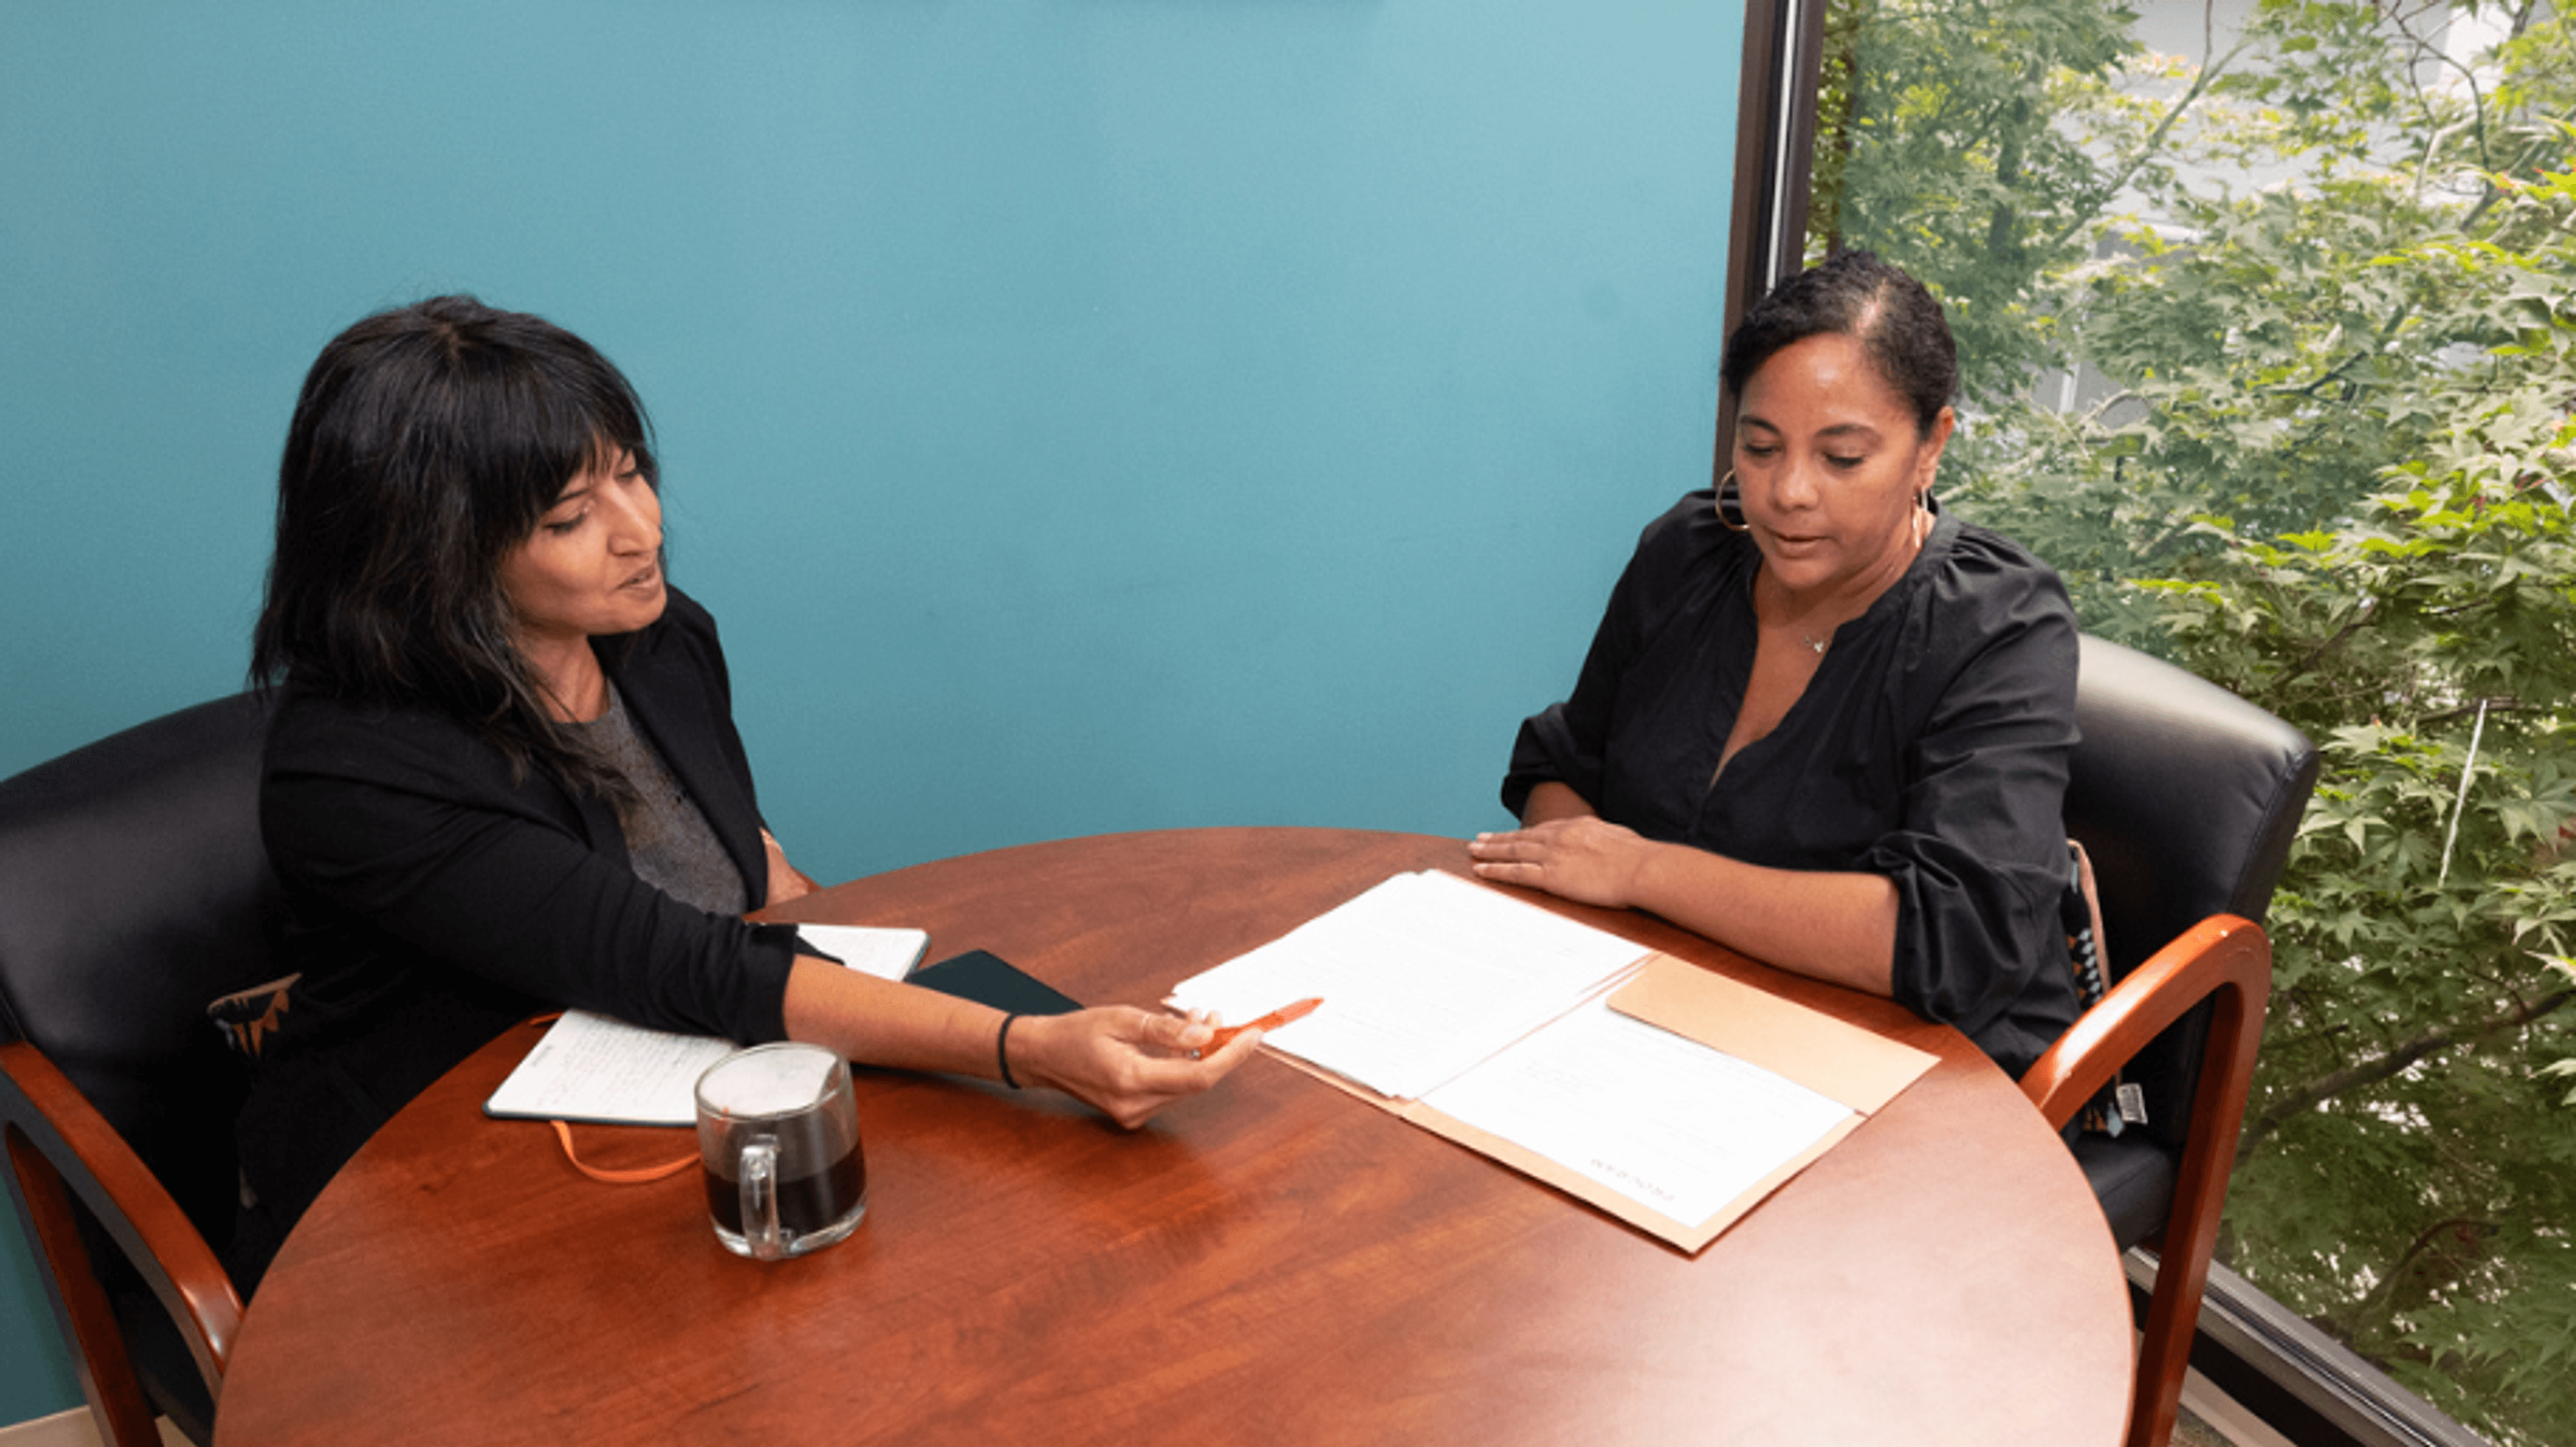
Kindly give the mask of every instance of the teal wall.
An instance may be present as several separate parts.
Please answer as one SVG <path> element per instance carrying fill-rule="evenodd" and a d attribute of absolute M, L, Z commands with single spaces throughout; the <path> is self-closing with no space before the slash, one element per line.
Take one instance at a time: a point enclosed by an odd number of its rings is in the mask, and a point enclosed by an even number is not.
<path fill-rule="evenodd" d="M 1465 833 L 1499 819 L 1493 792 L 1516 719 L 1567 688 L 1607 587 L 1640 525 L 1708 472 L 1741 6 L 1697 0 L 775 0 L 721 4 L 538 0 L 451 5 L 24 3 L 0 7 L 0 774 L 240 683 L 264 559 L 275 459 L 300 373 L 329 335 L 367 311 L 453 288 L 547 315 L 592 339 L 634 378 L 660 426 L 675 576 L 721 616 L 768 816 L 799 863 L 827 880 L 1017 841 L 1164 825 L 1309 822 Z M 77 1403 L 16 1233 L 0 1249 L 0 1424 Z"/>

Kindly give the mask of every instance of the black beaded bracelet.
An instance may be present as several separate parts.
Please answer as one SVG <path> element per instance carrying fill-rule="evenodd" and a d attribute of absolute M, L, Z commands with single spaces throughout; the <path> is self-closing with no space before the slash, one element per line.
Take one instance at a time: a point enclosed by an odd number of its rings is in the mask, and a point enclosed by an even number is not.
<path fill-rule="evenodd" d="M 1007 1013 L 1003 1019 L 997 1037 L 996 1051 L 1001 1081 L 1016 1091 L 1021 1088 L 1020 1083 L 1013 1076 L 1007 1054 L 1007 1042 L 1012 1024 L 1022 1016 L 1018 1013 Z"/>

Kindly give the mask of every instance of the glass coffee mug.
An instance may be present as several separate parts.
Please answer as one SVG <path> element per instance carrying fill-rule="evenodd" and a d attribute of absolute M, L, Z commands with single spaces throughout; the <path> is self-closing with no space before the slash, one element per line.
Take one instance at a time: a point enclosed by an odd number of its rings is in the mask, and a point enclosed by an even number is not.
<path fill-rule="evenodd" d="M 717 1238 L 735 1254 L 768 1261 L 798 1256 L 839 1241 L 857 1227 L 866 1209 L 866 1178 L 848 1064 L 830 1050 L 808 1044 L 780 1043 L 734 1052 L 707 1069 L 695 1085 L 697 1129 L 708 1204 Z"/>

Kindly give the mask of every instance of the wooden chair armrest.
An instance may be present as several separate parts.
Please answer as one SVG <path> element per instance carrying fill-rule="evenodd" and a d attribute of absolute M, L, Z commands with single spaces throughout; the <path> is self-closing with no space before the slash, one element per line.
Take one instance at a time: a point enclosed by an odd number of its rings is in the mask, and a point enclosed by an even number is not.
<path fill-rule="evenodd" d="M 244 1309 L 233 1283 L 202 1234 L 130 1146 L 53 1063 L 31 1045 L 21 1041 L 0 1045 L 0 1133 L 6 1133 L 13 1167 L 18 1165 L 22 1141 L 46 1161 L 111 1235 L 182 1331 L 211 1395 L 218 1395 Z"/>
<path fill-rule="evenodd" d="M 2190 1135 L 2178 1163 L 2172 1208 L 2157 1239 L 2157 1277 L 2144 1324 L 2128 1441 L 2134 1447 L 2159 1447 L 2170 1439 L 2250 1083 L 2269 992 L 2271 954 L 2267 935 L 2249 920 L 2221 914 L 2204 920 L 2139 966 L 2080 1019 L 2022 1078 L 2023 1090 L 2052 1126 L 2060 1128 L 2154 1037 L 2205 1000 L 2212 1005 L 2208 1037 L 2192 1098 Z"/>
<path fill-rule="evenodd" d="M 2201 922 L 2142 963 L 2087 1012 L 2023 1075 L 2021 1087 L 2053 1128 L 2063 1128 L 2145 1045 L 2208 997 L 2224 989 L 2239 991 L 2244 1011 L 2259 1025 L 2270 986 L 2269 940 L 2260 927 L 2238 916 L 2216 915 Z"/>

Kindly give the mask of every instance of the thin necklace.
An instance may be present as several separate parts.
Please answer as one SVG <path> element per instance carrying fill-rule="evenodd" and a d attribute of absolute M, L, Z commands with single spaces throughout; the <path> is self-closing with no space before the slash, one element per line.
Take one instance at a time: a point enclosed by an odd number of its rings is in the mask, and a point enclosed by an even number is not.
<path fill-rule="evenodd" d="M 1909 523 L 1912 546 L 1909 563 L 1912 555 L 1919 555 L 1930 530 L 1929 524 L 1936 522 L 1927 508 L 1919 505 Z M 1829 630 L 1823 637 L 1802 630 L 1802 640 L 1819 658 L 1827 653 L 1834 630 Z"/>

